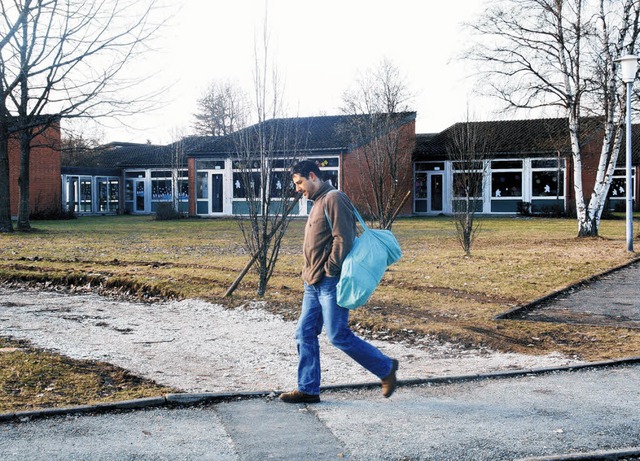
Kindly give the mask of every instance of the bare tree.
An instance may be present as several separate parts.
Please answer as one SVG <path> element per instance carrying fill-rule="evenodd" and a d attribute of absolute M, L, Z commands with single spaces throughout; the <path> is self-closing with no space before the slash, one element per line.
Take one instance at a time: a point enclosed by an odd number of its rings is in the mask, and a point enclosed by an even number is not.
<path fill-rule="evenodd" d="M 206 91 L 203 95 L 197 102 L 198 113 L 194 114 L 195 120 L 194 127 L 196 134 L 212 136 L 225 136 L 245 127 L 247 122 L 245 119 L 248 109 L 247 97 L 241 89 L 230 81 L 213 81 L 209 85 Z"/>
<path fill-rule="evenodd" d="M 508 108 L 534 109 L 544 107 L 554 107 L 564 112 L 568 119 L 568 134 L 571 142 L 574 190 L 579 236 L 598 236 L 600 218 L 621 144 L 620 135 L 624 117 L 624 109 L 621 104 L 624 88 L 619 79 L 618 73 L 619 63 L 614 59 L 626 52 L 634 52 L 638 38 L 638 18 L 640 14 L 640 5 L 634 0 L 505 0 L 491 5 L 477 22 L 470 25 L 480 36 L 468 56 L 480 64 L 480 75 L 489 93 L 501 99 Z M 583 116 L 595 114 L 602 119 L 603 144 L 597 176 L 588 205 L 585 199 L 585 192 L 582 177 L 582 158 Z"/>
<path fill-rule="evenodd" d="M 172 200 L 171 205 L 176 217 L 183 216 L 182 205 L 188 195 L 188 181 L 184 172 L 187 168 L 187 157 L 186 155 L 188 138 L 185 137 L 176 132 L 173 136 L 176 141 L 162 149 L 162 161 L 158 163 L 168 166 L 171 172 L 171 194 Z"/>
<path fill-rule="evenodd" d="M 356 181 L 360 189 L 359 204 L 366 206 L 366 214 L 377 221 L 380 228 L 386 229 L 391 227 L 395 214 L 412 185 L 412 150 L 409 137 L 403 135 L 402 126 L 416 114 L 408 112 L 412 96 L 398 69 L 391 61 L 384 59 L 377 68 L 357 80 L 354 88 L 344 92 L 342 113 L 350 115 L 348 124 L 344 128 L 352 143 L 356 147 L 353 152 L 362 168 L 362 177 Z"/>
<path fill-rule="evenodd" d="M 270 61 L 266 14 L 261 39 L 255 41 L 255 52 L 253 116 L 257 119 L 257 123 L 231 135 L 235 145 L 236 155 L 234 162 L 234 182 L 238 195 L 245 199 L 247 213 L 237 221 L 244 237 L 246 247 L 253 256 L 249 266 L 255 261 L 258 275 L 257 296 L 264 295 L 278 259 L 281 243 L 291 219 L 291 214 L 299 198 L 290 178 L 290 168 L 298 159 L 298 150 L 299 146 L 298 131 L 287 119 L 279 119 L 283 112 L 282 104 L 284 92 L 274 65 Z M 226 295 L 232 292 L 233 286 Z"/>
<path fill-rule="evenodd" d="M 9 96 L 14 91 L 18 82 L 15 78 L 11 81 L 5 80 L 6 66 L 4 56 L 10 52 L 10 42 L 19 31 L 27 20 L 32 1 L 25 0 L 22 9 L 16 9 L 4 3 L 0 3 L 0 11 L 3 20 L 0 24 L 0 232 L 6 233 L 14 231 L 11 219 L 10 180 L 9 151 L 9 135 L 12 122 L 11 114 L 7 105 Z"/>
<path fill-rule="evenodd" d="M 90 137 L 81 132 L 66 131 L 63 135 L 61 139 L 60 151 L 62 159 L 62 164 L 66 166 L 92 166 L 92 157 L 94 157 L 98 147 L 102 144 L 101 139 Z"/>
<path fill-rule="evenodd" d="M 480 225 L 475 218 L 478 211 L 481 211 L 481 205 L 483 198 L 483 185 L 486 174 L 488 155 L 487 141 L 491 138 L 491 134 L 481 129 L 481 125 L 469 121 L 457 124 L 450 129 L 445 147 L 453 166 L 453 188 L 452 219 L 455 225 L 457 239 L 468 257 L 471 253 L 472 245 L 480 229 Z"/>
<path fill-rule="evenodd" d="M 138 97 L 122 96 L 136 83 L 118 78 L 124 67 L 144 50 L 144 43 L 154 36 L 161 24 L 152 22 L 157 0 L 149 0 L 145 3 L 128 0 L 113 0 L 105 2 L 92 2 L 88 0 L 44 0 L 35 2 L 14 1 L 10 8 L 3 9 L 3 27 L 11 27 L 20 16 L 26 16 L 0 55 L 3 86 L 8 89 L 7 98 L 16 114 L 14 129 L 20 133 L 21 148 L 19 229 L 29 229 L 29 153 L 31 140 L 50 124 L 64 118 L 111 116 L 127 115 L 149 104 L 152 96 L 149 92 L 140 93 Z M 6 115 L 11 116 L 12 110 L 8 107 Z"/>

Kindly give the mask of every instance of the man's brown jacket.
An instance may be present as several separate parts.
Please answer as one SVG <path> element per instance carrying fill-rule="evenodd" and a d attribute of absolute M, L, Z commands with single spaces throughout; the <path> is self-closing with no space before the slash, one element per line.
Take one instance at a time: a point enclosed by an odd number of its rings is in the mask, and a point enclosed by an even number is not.
<path fill-rule="evenodd" d="M 304 281 L 309 285 L 313 285 L 321 281 L 325 276 L 334 277 L 339 277 L 343 261 L 351 249 L 356 235 L 356 222 L 351 203 L 345 193 L 335 189 L 329 182 L 324 182 L 315 194 L 310 198 L 314 203 L 309 215 L 305 230 L 305 235 L 303 247 L 304 259 L 304 265 L 302 275 Z"/>

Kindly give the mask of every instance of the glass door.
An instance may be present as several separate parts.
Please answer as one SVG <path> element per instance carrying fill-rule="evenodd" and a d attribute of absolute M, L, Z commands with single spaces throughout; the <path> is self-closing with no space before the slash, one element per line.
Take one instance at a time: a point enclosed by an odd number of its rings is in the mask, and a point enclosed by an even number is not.
<path fill-rule="evenodd" d="M 433 173 L 429 173 L 429 183 L 428 187 L 429 193 L 429 212 L 443 212 L 443 173 Z"/>
<path fill-rule="evenodd" d="M 145 201 L 146 203 L 145 183 L 145 179 L 139 179 L 141 180 L 135 179 L 135 193 L 134 212 L 146 212 Z"/>
<path fill-rule="evenodd" d="M 67 193 L 67 211 L 79 212 L 79 177 L 71 177 L 67 179 L 68 186 Z"/>
<path fill-rule="evenodd" d="M 223 174 L 219 173 L 211 173 L 211 213 L 222 213 L 224 205 L 223 184 Z"/>

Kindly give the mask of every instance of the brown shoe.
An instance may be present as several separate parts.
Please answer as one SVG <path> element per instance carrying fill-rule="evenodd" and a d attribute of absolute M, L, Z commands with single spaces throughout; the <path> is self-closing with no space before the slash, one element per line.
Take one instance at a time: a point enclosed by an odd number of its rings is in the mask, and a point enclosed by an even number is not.
<path fill-rule="evenodd" d="M 280 400 L 286 403 L 319 403 L 320 399 L 319 395 L 311 394 L 307 394 L 302 392 L 298 390 L 280 394 Z"/>
<path fill-rule="evenodd" d="M 392 368 L 390 373 L 386 377 L 381 380 L 382 388 L 382 393 L 385 398 L 389 398 L 394 392 L 397 386 L 396 371 L 398 370 L 399 364 L 398 360 L 394 359 L 392 361 Z"/>

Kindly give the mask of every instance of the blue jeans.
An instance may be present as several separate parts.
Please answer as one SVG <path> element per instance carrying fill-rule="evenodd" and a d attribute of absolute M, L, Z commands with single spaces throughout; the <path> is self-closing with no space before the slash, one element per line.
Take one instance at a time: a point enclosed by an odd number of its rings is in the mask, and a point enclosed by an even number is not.
<path fill-rule="evenodd" d="M 304 294 L 301 312 L 296 331 L 296 339 L 299 357 L 298 376 L 298 390 L 304 393 L 318 395 L 320 391 L 321 372 L 319 343 L 318 338 L 324 324 L 327 336 L 333 345 L 344 352 L 366 369 L 381 379 L 390 374 L 392 367 L 392 359 L 383 354 L 375 347 L 354 335 L 348 325 L 349 310 L 338 306 L 336 300 L 336 287 L 339 277 L 324 277 L 320 282 L 314 285 L 304 284 Z"/>

